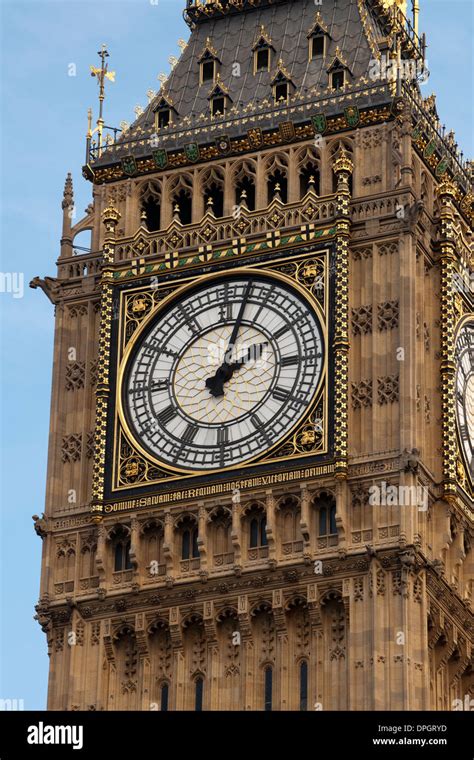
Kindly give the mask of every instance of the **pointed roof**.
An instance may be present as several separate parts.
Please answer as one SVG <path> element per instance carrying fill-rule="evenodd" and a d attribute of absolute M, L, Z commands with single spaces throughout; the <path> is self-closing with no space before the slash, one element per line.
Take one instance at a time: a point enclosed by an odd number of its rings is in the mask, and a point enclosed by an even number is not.
<path fill-rule="evenodd" d="M 275 48 L 270 37 L 263 24 L 262 24 L 259 29 L 253 46 L 251 51 L 254 51 L 261 47 L 267 47 L 275 50 Z"/>
<path fill-rule="evenodd" d="M 198 62 L 201 63 L 207 60 L 216 60 L 221 63 L 218 53 L 216 49 L 212 44 L 211 40 L 208 36 L 202 51 L 198 58 Z"/>
<path fill-rule="evenodd" d="M 153 113 L 159 110 L 168 108 L 172 110 L 177 114 L 178 113 L 174 105 L 172 100 L 169 95 L 167 95 L 164 91 L 160 93 L 162 95 L 158 94 L 158 98 L 155 98 L 153 102 Z"/>
<path fill-rule="evenodd" d="M 66 178 L 63 194 L 62 207 L 63 210 L 68 209 L 73 205 L 74 199 L 73 184 L 72 175 L 69 171 Z"/>
<path fill-rule="evenodd" d="M 276 71 L 270 83 L 272 85 L 279 82 L 285 81 L 294 84 L 293 80 L 287 69 L 284 64 L 281 57 L 278 62 Z"/>
<path fill-rule="evenodd" d="M 232 101 L 232 99 L 229 94 L 229 90 L 220 79 L 220 75 L 218 72 L 215 83 L 211 89 L 208 96 L 208 100 L 216 96 L 222 95 Z"/>
<path fill-rule="evenodd" d="M 307 36 L 309 38 L 317 34 L 322 33 L 330 36 L 327 27 L 324 22 L 319 11 L 316 14 L 313 24 L 309 30 Z"/>
<path fill-rule="evenodd" d="M 272 0 L 272 2 L 233 0 L 233 11 L 228 1 L 225 12 L 214 13 L 216 2 L 199 8 L 200 21 L 194 25 L 187 45 L 166 81 L 166 95 L 161 91 L 137 118 L 112 152 L 106 149 L 93 165 L 105 165 L 123 154 L 146 155 L 149 151 L 146 138 L 154 134 L 154 113 L 163 95 L 171 102 L 179 116 L 160 146 L 170 151 L 183 147 L 182 131 L 196 130 L 196 140 L 214 140 L 214 123 L 209 112 L 209 82 L 202 83 L 199 58 L 209 46 L 219 53 L 221 75 L 225 81 L 225 89 L 234 106 L 226 121 L 226 135 L 231 138 L 247 131 L 237 120 L 259 111 L 265 112 L 265 120 L 258 124 L 264 129 L 281 120 L 277 109 L 272 117 L 273 100 L 271 89 L 275 76 L 284 77 L 294 85 L 298 97 L 308 102 L 330 92 L 327 69 L 328 61 L 334 61 L 337 43 L 340 63 L 350 70 L 354 83 L 368 75 L 370 63 L 374 56 L 368 39 L 367 28 L 377 43 L 386 37 L 386 30 L 378 23 L 376 14 L 369 14 L 362 20 L 357 3 L 347 0 L 324 4 L 316 17 L 321 27 L 326 27 L 331 37 L 327 37 L 327 59 L 308 59 L 308 30 L 316 24 L 314 0 Z M 262 33 L 262 27 L 276 54 L 285 63 L 281 71 L 254 71 L 254 45 Z M 238 65 L 239 76 L 232 75 Z"/>
<path fill-rule="evenodd" d="M 351 70 L 346 61 L 339 47 L 336 47 L 335 53 L 333 58 L 327 70 L 328 74 L 335 69 L 343 68 L 348 70 L 352 74 Z"/>

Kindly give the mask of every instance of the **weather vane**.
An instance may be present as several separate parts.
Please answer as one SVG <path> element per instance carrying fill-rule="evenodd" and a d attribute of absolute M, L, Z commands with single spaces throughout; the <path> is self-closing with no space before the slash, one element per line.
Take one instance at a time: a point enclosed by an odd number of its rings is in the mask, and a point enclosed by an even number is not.
<path fill-rule="evenodd" d="M 90 66 L 91 76 L 96 77 L 99 85 L 99 116 L 97 120 L 97 126 L 95 130 L 91 130 L 91 112 L 89 108 L 89 119 L 88 140 L 90 140 L 95 132 L 97 132 L 98 138 L 98 153 L 100 157 L 102 146 L 102 137 L 104 125 L 103 112 L 103 103 L 105 99 L 105 79 L 115 83 L 115 71 L 108 71 L 108 65 L 105 60 L 110 56 L 104 43 L 98 54 L 101 59 L 101 68 Z"/>

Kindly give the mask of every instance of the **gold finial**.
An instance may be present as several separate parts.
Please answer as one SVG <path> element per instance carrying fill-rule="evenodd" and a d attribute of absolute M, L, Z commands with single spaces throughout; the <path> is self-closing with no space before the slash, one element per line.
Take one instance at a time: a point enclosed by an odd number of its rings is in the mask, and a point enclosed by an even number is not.
<path fill-rule="evenodd" d="M 438 186 L 437 190 L 437 194 L 440 198 L 444 196 L 447 197 L 451 196 L 451 197 L 455 198 L 457 194 L 456 186 L 453 181 L 448 178 L 441 182 Z"/>
<path fill-rule="evenodd" d="M 180 38 L 178 41 L 178 45 L 183 52 L 186 49 L 187 45 L 186 41 L 184 39 Z"/>
<path fill-rule="evenodd" d="M 93 133 L 92 128 L 92 108 L 88 108 L 88 127 L 87 138 L 89 139 L 91 138 Z"/>
<path fill-rule="evenodd" d="M 88 139 L 91 138 L 95 131 L 98 133 L 98 152 L 100 157 L 102 146 L 102 136 L 104 124 L 103 113 L 103 105 L 105 98 L 105 79 L 115 83 L 115 71 L 108 71 L 108 65 L 105 60 L 110 56 L 104 43 L 98 54 L 101 59 L 101 67 L 99 68 L 90 65 L 91 76 L 96 77 L 99 85 L 99 117 L 98 117 L 96 130 L 91 129 L 91 118 L 89 126 Z"/>
<path fill-rule="evenodd" d="M 176 56 L 170 55 L 168 59 L 168 61 L 172 67 L 173 68 L 175 67 L 178 62 L 178 58 L 177 60 Z"/>
<path fill-rule="evenodd" d="M 121 217 L 121 214 L 115 206 L 113 200 L 109 198 L 108 204 L 102 213 L 102 219 L 105 225 L 108 232 L 113 232 L 117 224 Z"/>
<path fill-rule="evenodd" d="M 156 91 L 152 89 L 148 89 L 146 93 L 147 97 L 149 102 L 151 102 L 156 95 Z"/>
<path fill-rule="evenodd" d="M 336 174 L 340 172 L 345 172 L 352 175 L 353 167 L 353 163 L 349 155 L 345 149 L 341 147 L 334 158 L 333 163 L 333 169 Z"/>
<path fill-rule="evenodd" d="M 160 81 L 161 85 L 164 85 L 168 78 L 166 74 L 162 72 L 157 76 L 158 81 Z"/>
<path fill-rule="evenodd" d="M 138 104 L 137 104 L 134 109 L 134 112 L 137 117 L 137 118 L 141 115 L 143 114 L 143 107 Z"/>

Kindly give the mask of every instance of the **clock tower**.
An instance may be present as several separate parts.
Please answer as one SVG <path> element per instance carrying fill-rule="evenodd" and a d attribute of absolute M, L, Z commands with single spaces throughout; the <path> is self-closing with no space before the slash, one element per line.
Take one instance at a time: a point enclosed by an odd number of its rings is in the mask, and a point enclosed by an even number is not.
<path fill-rule="evenodd" d="M 420 84 L 426 76 L 424 36 L 418 33 L 418 2 L 409 21 L 404 0 L 340 0 L 316 6 L 313 0 L 187 0 L 184 14 L 191 33 L 169 75 L 133 124 L 109 131 L 101 113 L 109 79 L 106 48 L 101 48 L 101 67 L 91 69 L 99 81 L 100 109 L 95 130 L 90 116 L 84 177 L 91 182 L 93 199 L 84 218 L 72 225 L 73 182 L 68 174 L 63 195 L 63 231 L 56 278 L 34 279 L 55 305 L 55 340 L 46 511 L 34 524 L 44 546 L 37 618 L 47 636 L 50 659 L 49 710 L 448 710 L 473 692 L 471 630 L 474 463 L 474 337 L 472 164 L 461 160 L 453 135 L 441 127 L 434 95 L 423 97 Z M 91 230 L 91 251 L 78 251 L 74 239 L 83 230 Z"/>

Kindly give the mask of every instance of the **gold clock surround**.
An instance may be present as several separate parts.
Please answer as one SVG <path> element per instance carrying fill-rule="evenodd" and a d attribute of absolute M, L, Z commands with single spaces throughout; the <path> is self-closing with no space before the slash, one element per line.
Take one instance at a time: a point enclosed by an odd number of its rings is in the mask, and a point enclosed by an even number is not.
<path fill-rule="evenodd" d="M 115 390 L 116 398 L 113 444 L 112 492 L 141 488 L 161 483 L 205 476 L 206 470 L 193 471 L 177 468 L 156 458 L 143 448 L 135 438 L 126 418 L 122 400 L 122 388 L 131 355 L 139 340 L 146 332 L 151 322 L 175 300 L 202 284 L 229 277 L 260 275 L 277 280 L 296 291 L 316 313 L 319 320 L 325 349 L 321 375 L 315 392 L 305 415 L 272 447 L 244 462 L 221 469 L 207 471 L 208 476 L 226 472 L 232 473 L 259 465 L 271 464 L 328 452 L 328 404 L 327 389 L 329 345 L 329 249 L 260 263 L 252 267 L 240 267 L 195 277 L 185 277 L 172 285 L 165 281 L 152 288 L 152 281 L 131 290 L 121 290 L 119 300 L 119 327 Z M 135 324 L 133 334 L 127 327 L 131 319 Z M 132 311 L 131 303 L 138 304 L 138 311 Z M 318 297 L 314 294 L 317 281 Z M 316 420 L 320 425 L 315 434 Z M 140 309 L 144 317 L 139 318 Z"/>

